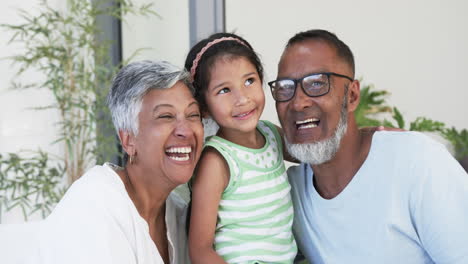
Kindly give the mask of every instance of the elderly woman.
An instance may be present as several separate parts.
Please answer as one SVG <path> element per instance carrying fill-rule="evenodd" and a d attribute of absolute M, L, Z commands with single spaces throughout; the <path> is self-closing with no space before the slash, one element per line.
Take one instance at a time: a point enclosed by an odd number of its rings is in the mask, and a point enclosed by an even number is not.
<path fill-rule="evenodd" d="M 199 107 L 193 96 L 187 73 L 166 62 L 141 61 L 129 64 L 117 74 L 108 96 L 108 103 L 114 124 L 128 159 L 126 166 L 122 168 L 108 163 L 101 166 L 95 166 L 72 185 L 50 216 L 42 223 L 41 240 L 39 247 L 39 257 L 31 261 L 35 263 L 189 263 L 185 231 L 186 203 L 172 190 L 190 179 L 200 155 L 203 142 L 203 131 Z"/>

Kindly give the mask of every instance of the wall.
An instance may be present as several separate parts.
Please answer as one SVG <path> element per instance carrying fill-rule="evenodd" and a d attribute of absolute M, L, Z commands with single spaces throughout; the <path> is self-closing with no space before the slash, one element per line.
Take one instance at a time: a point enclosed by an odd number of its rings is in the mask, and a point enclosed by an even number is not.
<path fill-rule="evenodd" d="M 190 46 L 189 1 L 175 0 L 177 1 L 151 0 L 153 4 L 153 8 L 159 16 L 157 17 L 138 17 L 130 15 L 123 18 L 127 21 L 122 26 L 122 42 L 123 58 L 127 59 L 139 49 L 143 47 L 131 61 L 135 61 L 144 59 L 155 60 L 166 60 L 181 68 L 184 67 L 185 58 L 188 53 Z M 189 195 L 188 190 L 185 185 L 177 187 L 177 190 L 184 199 L 189 200 Z M 134 3 L 146 3 L 149 1 L 141 0 L 133 0 Z"/>
<path fill-rule="evenodd" d="M 40 73 L 33 71 L 29 71 L 22 80 L 15 76 L 15 74 L 18 68 L 11 64 L 7 57 L 22 53 L 21 45 L 17 43 L 8 43 L 12 35 L 0 28 L 0 70 L 1 74 L 0 83 L 0 153 L 4 154 L 8 152 L 18 153 L 22 151 L 42 149 L 60 156 L 63 152 L 60 144 L 50 145 L 57 137 L 55 133 L 54 124 L 59 120 L 59 116 L 57 112 L 52 110 L 44 110 L 38 111 L 30 108 L 50 105 L 53 101 L 53 96 L 49 91 L 43 90 L 23 90 L 19 91 L 10 89 L 12 81 L 24 83 L 39 82 L 43 77 Z M 22 9 L 33 14 L 37 9 L 39 1 L 35 0 L 2 0 L 0 3 L 0 24 L 17 24 L 23 21 L 18 14 L 17 10 Z M 22 211 L 14 209 L 8 213 L 2 212 L 2 223 L 10 223 L 23 221 Z M 54 0 L 49 0 L 50 5 L 59 8 L 64 8 L 64 1 Z M 39 219 L 39 215 L 33 215 L 30 220 Z"/>
<path fill-rule="evenodd" d="M 150 1 L 144 0 L 134 0 L 133 2 L 137 4 L 150 2 L 154 3 L 153 9 L 159 14 L 159 17 L 137 17 L 130 15 L 125 17 L 126 22 L 122 27 L 123 51 L 123 57 L 127 60 L 138 48 L 143 48 L 133 60 L 149 59 L 152 60 L 166 60 L 182 68 L 189 49 L 189 2 L 179 0 L 175 1 L 155 0 Z"/>
<path fill-rule="evenodd" d="M 265 0 L 250 1 L 246 0 L 226 0 L 226 27 L 228 32 L 235 31 L 247 39 L 262 57 L 265 67 L 267 81 L 275 79 L 279 57 L 288 39 L 300 31 L 316 28 L 327 29 L 335 33 L 353 50 L 356 62 L 357 78 L 362 78 L 364 83 L 372 83 L 378 89 L 391 91 L 390 104 L 398 107 L 409 122 L 420 116 L 429 117 L 460 129 L 468 127 L 467 109 L 468 87 L 466 76 L 468 69 L 468 17 L 466 13 L 468 2 L 460 0 L 443 1 L 439 0 L 426 0 L 406 1 L 402 0 L 386 1 L 361 0 L 345 1 L 334 0 L 324 1 L 298 0 L 293 1 Z M 273 101 L 267 93 L 268 102 L 263 116 L 268 119 L 276 120 Z M 264 92 L 269 93 L 267 86 Z"/>

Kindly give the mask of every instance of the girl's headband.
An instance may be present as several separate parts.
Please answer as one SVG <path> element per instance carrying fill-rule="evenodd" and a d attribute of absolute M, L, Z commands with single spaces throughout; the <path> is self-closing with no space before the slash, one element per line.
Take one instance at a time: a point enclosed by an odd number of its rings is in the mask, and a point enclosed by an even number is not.
<path fill-rule="evenodd" d="M 223 41 L 232 40 L 237 42 L 247 47 L 249 46 L 244 42 L 237 38 L 233 37 L 221 37 L 223 38 L 216 39 L 206 44 L 200 51 L 196 56 L 194 60 L 190 71 L 192 79 L 193 81 L 196 71 L 196 69 L 198 65 L 199 61 L 204 53 L 205 53 L 207 49 L 216 44 Z"/>

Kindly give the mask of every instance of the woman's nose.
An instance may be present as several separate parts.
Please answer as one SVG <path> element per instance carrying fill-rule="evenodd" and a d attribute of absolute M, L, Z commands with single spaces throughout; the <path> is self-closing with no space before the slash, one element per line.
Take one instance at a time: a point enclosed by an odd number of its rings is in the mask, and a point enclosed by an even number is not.
<path fill-rule="evenodd" d="M 192 133 L 193 135 L 193 130 L 189 123 L 191 123 L 187 120 L 179 120 L 176 124 L 176 126 L 174 130 L 174 132 L 177 137 L 181 137 L 184 138 L 190 136 Z"/>

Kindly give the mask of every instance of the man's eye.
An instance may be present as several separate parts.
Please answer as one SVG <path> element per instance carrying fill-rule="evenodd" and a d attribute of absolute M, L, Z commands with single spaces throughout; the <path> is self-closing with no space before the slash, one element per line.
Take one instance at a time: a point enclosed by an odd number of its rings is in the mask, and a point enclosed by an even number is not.
<path fill-rule="evenodd" d="M 315 88 L 320 88 L 324 86 L 325 84 L 325 83 L 320 81 L 316 81 L 309 84 L 311 85 L 311 86 Z"/>
<path fill-rule="evenodd" d="M 219 90 L 218 93 L 218 94 L 222 94 L 227 93 L 230 91 L 229 88 L 223 88 Z"/>
<path fill-rule="evenodd" d="M 171 115 L 161 115 L 159 116 L 158 117 L 158 118 L 163 119 L 171 119 L 174 117 Z"/>

